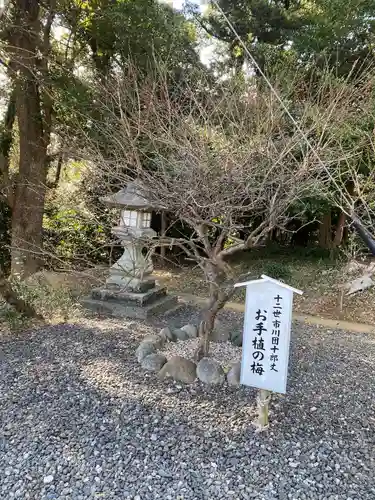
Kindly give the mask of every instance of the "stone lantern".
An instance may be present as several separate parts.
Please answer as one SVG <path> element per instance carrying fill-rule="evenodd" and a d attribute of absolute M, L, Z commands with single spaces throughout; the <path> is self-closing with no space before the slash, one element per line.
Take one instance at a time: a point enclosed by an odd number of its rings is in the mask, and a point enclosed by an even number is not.
<path fill-rule="evenodd" d="M 151 259 L 143 254 L 144 241 L 145 237 L 152 238 L 157 234 L 151 227 L 152 206 L 140 192 L 140 183 L 132 182 L 123 189 L 113 195 L 101 199 L 108 206 L 120 209 L 119 224 L 112 229 L 112 233 L 119 238 L 124 251 L 118 261 L 110 269 L 105 288 L 93 290 L 90 298 L 84 300 L 83 304 L 91 309 L 117 317 L 128 317 L 144 319 L 154 314 L 161 313 L 176 307 L 178 303 L 176 297 L 167 296 L 165 287 L 157 286 L 155 280 L 152 276 L 153 266 Z"/>
<path fill-rule="evenodd" d="M 153 267 L 151 259 L 146 259 L 142 253 L 143 247 L 141 242 L 144 237 L 152 238 L 157 234 L 151 227 L 151 221 L 152 209 L 147 201 L 144 197 L 137 193 L 137 186 L 134 182 L 128 184 L 128 186 L 117 193 L 102 199 L 104 203 L 111 207 L 121 208 L 121 212 L 119 224 L 113 228 L 112 233 L 119 238 L 124 249 L 124 253 L 120 258 L 110 269 L 110 275 L 106 282 L 108 286 L 114 285 L 130 291 L 141 291 L 148 288 L 150 283 L 147 277 L 153 272 Z M 156 283 L 151 280 L 152 285 Z"/>

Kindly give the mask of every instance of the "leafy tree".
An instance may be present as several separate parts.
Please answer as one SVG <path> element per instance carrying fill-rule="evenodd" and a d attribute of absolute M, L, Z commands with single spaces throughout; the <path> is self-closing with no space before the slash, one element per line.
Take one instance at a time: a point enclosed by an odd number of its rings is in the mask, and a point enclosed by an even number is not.
<path fill-rule="evenodd" d="M 212 2 L 206 14 L 200 18 L 200 23 L 209 35 L 227 43 L 230 56 L 230 66 L 239 71 L 243 68 L 243 64 L 248 58 L 237 38 L 222 13 L 223 12 L 235 29 L 241 39 L 246 45 L 262 69 L 269 65 L 284 53 L 290 41 L 294 38 L 295 34 L 304 25 L 304 8 L 299 0 L 220 0 L 216 2 Z"/>
<path fill-rule="evenodd" d="M 307 21 L 302 29 L 297 32 L 294 38 L 294 48 L 303 64 L 322 68 L 327 67 L 334 69 L 337 75 L 349 75 L 353 70 L 353 66 L 362 71 L 374 61 L 373 47 L 375 30 L 375 3 L 371 0 L 315 0 L 307 4 L 305 16 Z"/>
<path fill-rule="evenodd" d="M 56 13 L 54 0 L 46 3 L 42 8 L 38 1 L 15 0 L 9 4 L 7 15 L 2 20 L 4 28 L 2 35 L 7 68 L 12 90 L 10 94 L 6 119 L 4 126 L 1 153 L 3 192 L 12 211 L 12 269 L 19 275 L 30 274 L 36 271 L 38 266 L 38 251 L 41 247 L 42 239 L 42 226 L 46 179 L 47 150 L 50 140 L 53 106 L 48 89 L 47 77 L 51 30 Z M 15 118 L 17 119 L 19 134 L 19 162 L 17 174 L 10 186 L 9 157 Z"/>
<path fill-rule="evenodd" d="M 161 62 L 179 77 L 200 61 L 194 49 L 194 31 L 191 24 L 170 8 L 153 0 L 143 2 L 118 0 L 51 0 L 42 3 L 38 0 L 12 0 L 1 20 L 2 51 L 10 83 L 8 110 L 1 132 L 0 151 L 1 193 L 12 213 L 12 271 L 21 276 L 34 273 L 39 268 L 42 243 L 42 229 L 46 190 L 57 183 L 59 174 L 51 185 L 48 181 L 50 165 L 57 161 L 57 172 L 61 171 L 66 136 L 72 137 L 73 128 L 79 121 L 79 130 L 93 133 L 89 117 L 98 118 L 95 100 L 98 93 L 95 78 L 108 78 L 131 58 L 140 72 L 146 73 Z M 15 173 L 9 170 L 9 154 L 14 136 L 14 123 L 19 127 L 19 163 Z M 57 32 L 51 28 L 54 24 L 58 27 Z"/>
<path fill-rule="evenodd" d="M 89 1 L 75 0 L 67 0 L 63 2 L 64 10 L 62 17 L 66 27 L 76 35 L 77 43 L 88 49 L 95 69 L 103 78 L 115 67 L 126 65 L 130 59 L 137 64 L 138 70 L 148 71 L 152 66 L 162 63 L 168 67 L 180 67 L 198 63 L 198 56 L 194 49 L 195 33 L 193 25 L 167 5 L 160 3 L 156 0 L 145 0 L 141 2 L 134 0 L 93 0 Z"/>
<path fill-rule="evenodd" d="M 220 0 L 211 3 L 211 7 L 206 15 L 200 18 L 200 22 L 210 35 L 228 44 L 231 66 L 241 70 L 247 57 L 241 45 L 225 19 L 223 12 L 257 61 L 261 68 L 267 70 L 274 69 L 275 64 L 291 62 L 293 66 L 300 65 L 309 69 L 316 66 L 333 69 L 340 75 L 347 75 L 351 73 L 354 64 L 362 69 L 373 61 L 373 49 L 375 20 L 375 3 L 371 0 L 311 0 L 304 2 L 297 0 Z"/>

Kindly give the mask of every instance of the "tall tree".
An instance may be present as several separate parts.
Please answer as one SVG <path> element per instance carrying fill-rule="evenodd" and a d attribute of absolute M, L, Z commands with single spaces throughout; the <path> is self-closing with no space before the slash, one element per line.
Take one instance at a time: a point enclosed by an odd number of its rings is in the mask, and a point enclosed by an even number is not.
<path fill-rule="evenodd" d="M 375 22 L 375 3 L 371 0 L 311 0 L 304 2 L 297 0 L 216 0 L 211 2 L 211 7 L 205 15 L 200 17 L 200 22 L 210 35 L 227 43 L 230 56 L 230 64 L 239 70 L 247 58 L 240 43 L 230 27 L 223 14 L 227 17 L 262 69 L 272 69 L 278 61 L 292 60 L 294 65 L 301 65 L 310 68 L 316 66 L 334 68 L 339 75 L 347 75 L 351 73 L 353 64 L 372 63 Z"/>
<path fill-rule="evenodd" d="M 16 115 L 19 133 L 19 164 L 14 191 L 11 202 L 12 214 L 12 273 L 21 276 L 30 275 L 38 269 L 39 261 L 38 254 L 42 246 L 42 228 L 46 182 L 46 161 L 51 129 L 52 103 L 48 95 L 48 89 L 41 82 L 46 81 L 48 69 L 47 59 L 50 48 L 50 38 L 52 22 L 55 16 L 55 0 L 49 0 L 44 19 L 38 0 L 14 0 L 10 14 L 12 23 L 8 33 L 9 75 L 14 86 Z"/>
<path fill-rule="evenodd" d="M 336 74 L 346 76 L 353 73 L 353 65 L 357 69 L 356 73 L 365 69 L 374 62 L 375 9 L 375 3 L 371 0 L 314 0 L 308 4 L 310 8 L 306 9 L 306 22 L 304 27 L 297 32 L 293 40 L 294 48 L 302 64 L 310 66 L 328 67 L 335 70 Z"/>
<path fill-rule="evenodd" d="M 157 0 L 145 0 L 141 2 L 137 0 L 93 0 L 89 2 L 78 0 L 65 0 L 64 5 L 63 19 L 67 28 L 77 34 L 77 41 L 82 46 L 87 47 L 95 69 L 98 75 L 102 77 L 107 75 L 110 70 L 117 66 L 127 65 L 130 58 L 138 68 L 147 71 L 156 63 L 162 62 L 169 66 L 174 66 L 198 63 L 197 54 L 194 50 L 194 43 L 195 33 L 193 25 L 167 5 L 161 3 Z"/>
<path fill-rule="evenodd" d="M 36 0 L 12 0 L 2 23 L 4 28 L 1 33 L 9 77 L 13 90 L 10 94 L 8 111 L 2 131 L 0 154 L 0 165 L 2 181 L 1 191 L 12 211 L 12 273 L 21 276 L 32 274 L 38 269 L 43 241 L 42 229 L 48 170 L 50 163 L 49 147 L 51 143 L 51 134 L 64 135 L 64 128 L 71 126 L 74 114 L 89 115 L 88 109 L 95 108 L 91 100 L 95 90 L 95 79 L 90 80 L 89 60 L 93 63 L 91 70 L 103 80 L 117 67 L 126 65 L 130 58 L 145 73 L 161 61 L 178 71 L 199 61 L 194 49 L 194 34 L 191 24 L 167 6 L 162 6 L 155 0 L 148 0 L 144 2 L 116 0 L 50 0 L 43 2 Z M 14 176 L 9 173 L 8 158 L 13 136 L 13 121 L 17 124 L 19 135 L 19 166 Z M 65 52 L 62 48 L 63 43 L 55 38 L 52 26 L 55 21 L 59 27 L 68 31 L 65 40 Z M 82 85 L 75 73 L 77 63 L 88 68 L 86 84 Z M 92 85 L 93 93 L 86 87 Z M 87 109 L 82 114 L 82 105 Z"/>
<path fill-rule="evenodd" d="M 241 44 L 223 15 L 223 12 L 262 69 L 272 62 L 284 52 L 286 47 L 295 34 L 304 24 L 304 10 L 301 2 L 297 0 L 219 0 L 211 3 L 205 15 L 199 17 L 201 25 L 212 36 L 228 44 L 229 60 L 230 65 L 238 71 L 242 69 L 244 62 L 248 59 Z"/>

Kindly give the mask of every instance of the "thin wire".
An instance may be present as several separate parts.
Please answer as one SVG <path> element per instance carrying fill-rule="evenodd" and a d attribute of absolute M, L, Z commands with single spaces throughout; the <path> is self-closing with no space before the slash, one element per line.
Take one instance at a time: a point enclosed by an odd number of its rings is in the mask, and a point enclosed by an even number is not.
<path fill-rule="evenodd" d="M 352 208 L 352 204 L 351 200 L 346 198 L 345 193 L 343 193 L 343 188 L 340 186 L 332 175 L 307 137 L 292 115 L 287 106 L 265 74 L 253 56 L 229 19 L 223 10 L 218 4 L 217 0 L 213 0 L 213 2 L 223 17 L 233 33 L 260 74 L 263 78 L 274 95 L 290 119 L 297 130 L 301 135 L 303 139 L 320 164 L 328 175 L 331 180 L 342 195 L 344 200 L 348 206 Z M 351 217 L 352 213 L 347 212 L 344 207 L 340 207 L 347 216 Z"/>

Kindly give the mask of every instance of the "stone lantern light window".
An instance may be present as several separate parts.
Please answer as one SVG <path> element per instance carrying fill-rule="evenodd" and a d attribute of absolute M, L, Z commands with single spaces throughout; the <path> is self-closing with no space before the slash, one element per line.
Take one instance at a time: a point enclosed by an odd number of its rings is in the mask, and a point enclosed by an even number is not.
<path fill-rule="evenodd" d="M 133 228 L 137 227 L 138 213 L 137 211 L 124 210 L 121 215 L 121 219 L 120 226 L 135 227 Z"/>

